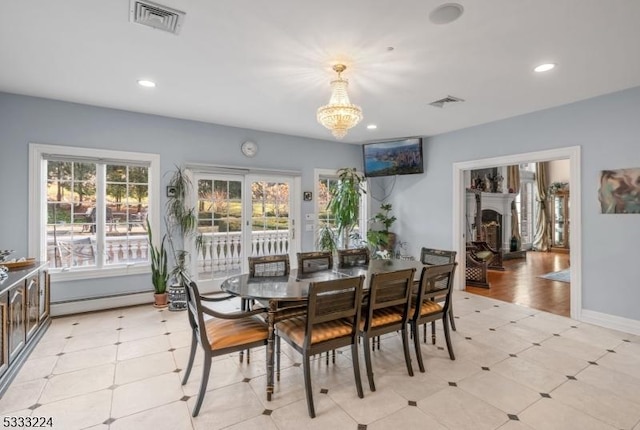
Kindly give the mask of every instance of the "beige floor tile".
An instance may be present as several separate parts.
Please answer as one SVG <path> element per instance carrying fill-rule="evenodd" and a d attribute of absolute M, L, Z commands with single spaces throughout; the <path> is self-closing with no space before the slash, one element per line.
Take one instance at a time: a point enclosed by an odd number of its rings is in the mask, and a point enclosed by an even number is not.
<path fill-rule="evenodd" d="M 462 358 L 458 358 L 454 361 L 450 360 L 447 356 L 447 358 L 430 358 L 425 361 L 425 365 L 426 371 L 434 374 L 447 382 L 457 382 L 474 374 L 482 371 L 481 366 L 471 361 Z"/>
<path fill-rule="evenodd" d="M 384 373 L 375 378 L 376 386 L 378 391 L 387 390 L 392 390 L 408 401 L 416 401 L 424 399 L 449 386 L 447 382 L 438 376 L 429 371 L 421 374 L 416 367 L 414 377 L 410 377 L 404 373 L 400 374 L 396 373 Z M 364 387 L 367 387 L 366 377 L 363 372 L 363 381 Z"/>
<path fill-rule="evenodd" d="M 186 430 L 192 428 L 191 418 L 191 414 L 186 401 L 177 401 L 172 403 L 120 418 L 111 423 L 109 429 L 114 430 L 152 429 L 155 430 Z"/>
<path fill-rule="evenodd" d="M 318 393 L 314 397 L 314 404 L 316 417 L 312 419 L 308 414 L 307 401 L 303 399 L 274 411 L 271 416 L 278 429 L 282 430 L 309 429 L 313 430 L 330 429 L 342 429 L 347 430 L 357 428 L 357 423 L 327 395 Z"/>
<path fill-rule="evenodd" d="M 545 340 L 541 344 L 545 347 L 551 348 L 557 351 L 564 353 L 573 357 L 587 361 L 596 361 L 607 353 L 606 349 L 584 342 L 566 338 L 564 336 L 554 336 Z"/>
<path fill-rule="evenodd" d="M 563 333 L 563 337 L 590 344 L 605 349 L 613 349 L 622 343 L 624 339 L 629 339 L 630 335 L 626 333 L 595 326 L 585 323 L 576 324 L 576 327 Z"/>
<path fill-rule="evenodd" d="M 69 339 L 63 350 L 66 353 L 105 346 L 114 345 L 118 340 L 118 332 L 114 328 L 113 330 L 94 332 L 96 333 L 88 333 L 75 336 Z"/>
<path fill-rule="evenodd" d="M 492 371 L 483 371 L 458 382 L 458 387 L 494 406 L 508 414 L 512 414 L 516 415 L 521 411 L 535 402 L 540 398 L 540 394 L 534 390 Z"/>
<path fill-rule="evenodd" d="M 506 303 L 502 303 L 481 311 L 485 316 L 489 316 L 498 318 L 502 320 L 512 321 L 513 320 L 517 321 L 526 318 L 530 317 L 532 313 L 531 309 L 523 306 L 512 304 Z"/>
<path fill-rule="evenodd" d="M 34 380 L 16 383 L 16 381 L 10 385 L 0 400 L 0 414 L 6 415 L 12 412 L 25 409 L 37 403 L 41 395 L 44 388 L 48 381 L 45 379 L 38 379 Z"/>
<path fill-rule="evenodd" d="M 554 399 L 542 399 L 518 415 L 519 420 L 536 430 L 614 430 L 615 428 L 597 419 L 583 413 Z"/>
<path fill-rule="evenodd" d="M 580 381 L 586 383 L 605 391 L 611 392 L 637 404 L 640 405 L 640 379 L 602 366 L 589 366 L 575 377 Z"/>
<path fill-rule="evenodd" d="M 498 428 L 497 430 L 533 430 L 531 427 L 518 420 L 509 420 L 508 422 Z"/>
<path fill-rule="evenodd" d="M 474 335 L 473 340 L 502 351 L 508 354 L 516 354 L 529 348 L 533 344 L 529 341 L 509 334 L 505 332 L 497 331 L 486 331 L 486 332 Z"/>
<path fill-rule="evenodd" d="M 92 334 L 115 330 L 119 327 L 119 320 L 114 316 L 99 316 L 97 319 L 91 315 L 86 315 L 75 324 L 72 328 L 71 336 L 75 337 L 90 334 Z"/>
<path fill-rule="evenodd" d="M 532 317 L 520 320 L 516 323 L 550 334 L 560 334 L 570 329 L 572 325 L 576 325 L 576 321 L 567 318 L 559 317 L 553 318 L 547 316 L 552 314 L 543 313 L 539 313 Z"/>
<path fill-rule="evenodd" d="M 274 390 L 271 401 L 267 401 L 266 396 L 266 375 L 261 376 L 251 379 L 249 384 L 259 400 L 263 405 L 265 409 L 275 410 L 284 406 L 305 398 L 305 392 L 303 374 L 301 367 L 292 367 L 282 370 L 280 381 L 275 381 Z M 312 387 L 314 387 L 314 394 L 320 390 L 312 374 Z"/>
<path fill-rule="evenodd" d="M 184 396 L 177 373 L 169 373 L 119 386 L 113 390 L 113 401 L 111 415 L 114 418 L 119 418 L 178 401 Z"/>
<path fill-rule="evenodd" d="M 38 402 L 43 404 L 52 402 L 63 399 L 77 396 L 105 389 L 113 385 L 115 368 L 115 364 L 106 364 L 76 371 L 52 376 L 48 381 Z"/>
<path fill-rule="evenodd" d="M 171 352 L 167 351 L 131 359 L 117 362 L 115 376 L 115 384 L 122 385 L 135 381 L 172 372 L 176 369 L 175 361 Z"/>
<path fill-rule="evenodd" d="M 611 392 L 604 392 L 598 388 L 579 380 L 577 381 L 570 381 L 556 389 L 551 394 L 552 398 L 605 422 L 617 428 L 632 428 L 640 419 L 640 405 L 632 402 Z"/>
<path fill-rule="evenodd" d="M 212 362 L 207 390 L 211 390 L 240 382 L 245 378 L 238 366 L 233 357 L 225 357 L 225 359 Z M 181 387 L 185 394 L 191 396 L 195 395 L 199 392 L 203 369 L 203 365 L 198 366 L 194 366 L 189 377 L 187 384 Z M 179 376 L 182 380 L 186 368 L 179 371 Z"/>
<path fill-rule="evenodd" d="M 37 344 L 32 352 L 29 357 L 29 359 L 41 358 L 45 357 L 56 356 L 63 351 L 69 339 L 50 339 L 45 331 L 45 334 L 38 344 Z"/>
<path fill-rule="evenodd" d="M 615 353 L 608 353 L 598 360 L 598 364 L 603 366 L 629 375 L 637 379 L 640 379 L 640 360 L 640 354 L 630 353 L 622 348 L 628 344 L 623 344 L 621 347 L 617 348 Z"/>
<path fill-rule="evenodd" d="M 492 430 L 505 423 L 508 419 L 507 414 L 478 398 L 456 387 L 450 387 L 418 402 L 418 407 L 427 414 L 449 429 L 462 430 Z"/>
<path fill-rule="evenodd" d="M 547 332 L 533 328 L 529 325 L 521 324 L 522 319 L 518 321 L 497 328 L 496 332 L 505 334 L 511 336 L 515 336 L 520 339 L 532 343 L 539 343 L 549 338 L 554 335 Z"/>
<path fill-rule="evenodd" d="M 490 367 L 504 360 L 509 357 L 509 353 L 490 345 L 477 340 L 474 336 L 470 339 L 458 339 L 453 341 L 453 347 L 456 358 L 456 360 L 461 359 L 472 361 L 480 367 Z M 442 358 L 449 359 L 448 354 L 444 354 Z"/>
<path fill-rule="evenodd" d="M 141 325 L 125 327 L 119 330 L 119 335 L 118 342 L 128 342 L 134 340 L 146 338 L 163 335 L 168 332 L 164 324 L 155 322 L 147 325 Z"/>
<path fill-rule="evenodd" d="M 40 358 L 35 358 L 29 357 L 16 376 L 13 383 L 18 383 L 30 380 L 40 379 L 51 374 L 53 369 L 57 362 L 59 357 L 54 355 L 55 356 L 47 356 Z"/>
<path fill-rule="evenodd" d="M 170 330 L 166 330 L 171 333 L 169 336 L 169 341 L 172 348 L 189 347 L 191 343 L 192 337 L 192 329 L 186 329 L 176 330 L 178 329 Z"/>
<path fill-rule="evenodd" d="M 38 416 L 53 417 L 54 429 L 62 429 L 69 430 L 82 429 L 102 423 L 109 418 L 112 393 L 110 389 L 100 391 L 74 397 L 45 404 L 34 411 L 34 416 Z"/>
<path fill-rule="evenodd" d="M 194 429 L 199 430 L 216 430 L 240 423 L 258 416 L 262 414 L 265 409 L 249 385 L 245 383 L 241 383 L 225 387 L 206 393 L 199 415 L 193 419 Z M 192 411 L 197 397 L 193 397 L 188 400 L 189 411 Z"/>
<path fill-rule="evenodd" d="M 265 415 L 259 415 L 259 416 L 252 418 L 234 425 L 229 426 L 226 430 L 253 430 L 257 429 L 264 430 L 279 430 L 275 424 L 271 416 Z"/>
<path fill-rule="evenodd" d="M 124 342 L 118 345 L 117 360 L 122 361 L 153 354 L 160 352 L 168 351 L 171 347 L 169 343 L 168 336 L 164 335 L 160 335 L 128 342 Z"/>
<path fill-rule="evenodd" d="M 549 393 L 554 389 L 567 381 L 566 376 L 560 373 L 541 366 L 532 361 L 527 360 L 521 357 L 511 357 L 491 367 L 491 371 L 502 375 L 531 388 L 539 393 Z"/>
<path fill-rule="evenodd" d="M 110 363 L 115 363 L 117 347 L 115 344 L 106 346 L 81 350 L 63 354 L 65 355 L 60 356 L 55 367 L 51 373 L 55 374 L 59 374 Z"/>
<path fill-rule="evenodd" d="M 386 430 L 395 428 L 398 429 L 418 429 L 441 430 L 447 430 L 447 428 L 442 425 L 429 415 L 415 406 L 408 406 L 381 419 L 367 425 L 367 430 Z"/>
<path fill-rule="evenodd" d="M 588 366 L 590 364 L 585 360 L 579 359 L 553 349 L 542 346 L 532 346 L 532 347 L 518 354 L 519 357 L 532 361 L 546 368 L 563 374 L 564 375 L 574 375 Z"/>
<path fill-rule="evenodd" d="M 359 398 L 353 383 L 349 383 L 329 390 L 328 396 L 359 424 L 369 424 L 401 409 L 407 405 L 407 400 L 398 394 L 391 390 L 378 390 L 374 392 L 370 391 L 365 377 L 363 383 L 364 398 Z M 319 391 L 315 389 L 314 396 L 319 396 L 315 394 Z"/>
<path fill-rule="evenodd" d="M 496 329 L 499 327 L 510 323 L 508 319 L 502 319 L 489 315 L 485 315 L 481 312 L 475 312 L 461 316 L 456 320 L 456 325 L 457 331 L 466 336 L 472 336 L 478 333 L 482 333 L 492 328 Z"/>

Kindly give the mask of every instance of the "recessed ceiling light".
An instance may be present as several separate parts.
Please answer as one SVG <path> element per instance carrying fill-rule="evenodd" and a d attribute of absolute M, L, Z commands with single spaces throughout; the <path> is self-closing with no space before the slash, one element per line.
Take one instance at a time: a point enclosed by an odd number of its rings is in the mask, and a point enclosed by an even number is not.
<path fill-rule="evenodd" d="M 546 64 L 542 64 L 534 68 L 534 71 L 537 72 L 545 72 L 553 69 L 554 67 L 555 69 L 556 64 L 552 63 L 544 63 Z"/>
<path fill-rule="evenodd" d="M 372 130 L 377 129 L 377 125 L 373 124 L 369 124 L 368 126 L 367 124 L 367 129 Z"/>
<path fill-rule="evenodd" d="M 137 81 L 140 86 L 147 87 L 151 88 L 156 87 L 156 83 L 152 81 L 146 80 L 139 80 Z"/>
<path fill-rule="evenodd" d="M 464 10 L 463 6 L 457 3 L 447 3 L 439 6 L 430 13 L 429 17 L 432 23 L 437 24 L 447 24 L 452 22 L 458 19 L 462 15 Z"/>

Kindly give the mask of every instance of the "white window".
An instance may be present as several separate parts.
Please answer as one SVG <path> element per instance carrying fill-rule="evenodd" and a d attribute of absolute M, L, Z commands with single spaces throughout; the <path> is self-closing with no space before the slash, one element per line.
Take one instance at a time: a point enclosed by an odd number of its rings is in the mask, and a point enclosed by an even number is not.
<path fill-rule="evenodd" d="M 47 145 L 30 144 L 30 159 L 31 196 L 30 205 L 30 255 L 38 255 L 40 260 L 48 262 L 52 275 L 60 279 L 118 275 L 147 272 L 149 264 L 147 218 L 157 239 L 161 236 L 158 221 L 159 208 L 157 192 L 153 182 L 159 175 L 159 155 Z"/>

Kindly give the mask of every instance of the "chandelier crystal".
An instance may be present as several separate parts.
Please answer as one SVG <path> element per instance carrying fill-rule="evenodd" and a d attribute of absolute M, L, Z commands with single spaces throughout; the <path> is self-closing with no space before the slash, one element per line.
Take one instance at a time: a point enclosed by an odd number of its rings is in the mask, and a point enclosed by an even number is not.
<path fill-rule="evenodd" d="M 328 104 L 320 107 L 317 111 L 317 119 L 319 123 L 331 131 L 333 135 L 336 139 L 341 139 L 347 134 L 347 130 L 358 124 L 363 118 L 361 107 L 350 103 L 349 97 L 347 92 L 348 82 L 346 79 L 342 79 L 341 74 L 347 67 L 342 64 L 337 64 L 333 66 L 333 70 L 337 72 L 338 76 L 336 80 L 331 81 L 332 93 Z"/>

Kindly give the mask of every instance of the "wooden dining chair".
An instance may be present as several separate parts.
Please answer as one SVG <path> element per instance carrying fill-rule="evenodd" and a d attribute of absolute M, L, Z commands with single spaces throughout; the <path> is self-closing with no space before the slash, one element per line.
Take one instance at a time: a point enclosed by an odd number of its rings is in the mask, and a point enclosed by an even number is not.
<path fill-rule="evenodd" d="M 331 251 L 316 251 L 312 252 L 301 252 L 297 253 L 298 273 L 310 273 L 325 270 L 331 270 L 333 267 L 333 255 Z"/>
<path fill-rule="evenodd" d="M 262 309 L 229 313 L 222 313 L 202 305 L 202 301 L 217 302 L 230 298 L 231 296 L 212 298 L 201 296 L 195 283 L 191 282 L 186 286 L 188 317 L 192 332 L 192 337 L 190 353 L 182 384 L 186 385 L 193 365 L 198 343 L 204 352 L 203 373 L 198 396 L 192 413 L 193 417 L 197 416 L 201 407 L 208 383 L 212 359 L 214 357 L 250 348 L 267 345 L 268 336 L 268 325 L 256 315 L 266 312 Z M 214 317 L 205 321 L 204 315 Z"/>
<path fill-rule="evenodd" d="M 282 254 L 280 255 L 272 255 L 266 256 L 248 257 L 249 269 L 249 275 L 251 278 L 260 277 L 267 277 L 288 276 L 290 272 L 290 263 L 288 254 Z"/>
<path fill-rule="evenodd" d="M 451 360 L 456 360 L 451 342 L 449 330 L 449 311 L 451 303 L 451 295 L 454 275 L 457 262 L 440 265 L 425 266 L 422 271 L 417 296 L 412 300 L 409 312 L 410 318 L 409 323 L 413 337 L 417 360 L 421 372 L 425 371 L 422 358 L 418 330 L 418 326 L 442 319 L 445 338 L 449 355 Z"/>
<path fill-rule="evenodd" d="M 337 251 L 338 255 L 338 267 L 342 268 L 346 267 L 361 266 L 366 266 L 369 264 L 370 258 L 369 250 L 366 248 L 355 248 L 353 249 L 340 249 Z"/>
<path fill-rule="evenodd" d="M 364 276 L 310 283 L 306 316 L 300 316 L 279 322 L 275 325 L 277 339 L 283 339 L 303 356 L 303 368 L 306 394 L 309 416 L 314 419 L 315 413 L 310 368 L 310 356 L 350 345 L 355 380 L 358 397 L 363 398 L 363 392 L 359 367 L 358 338 L 358 322 L 361 316 L 362 293 Z M 279 373 L 279 359 L 277 365 Z"/>
<path fill-rule="evenodd" d="M 423 247 L 421 249 L 421 255 L 420 259 L 423 264 L 428 265 L 438 265 L 450 263 L 454 263 L 456 258 L 456 251 L 442 250 Z M 455 332 L 456 330 L 455 322 L 453 312 L 453 306 L 450 302 L 449 311 L 449 318 L 451 327 Z M 435 321 L 432 324 L 432 343 L 435 344 Z M 425 325 L 423 334 L 425 343 L 426 343 L 427 333 L 426 334 L 427 326 Z"/>
<path fill-rule="evenodd" d="M 363 345 L 368 378 L 371 391 L 375 391 L 374 375 L 372 370 L 370 340 L 387 333 L 399 331 L 401 334 L 406 365 L 409 375 L 414 376 L 409 352 L 407 323 L 409 315 L 409 304 L 413 287 L 415 269 L 406 269 L 398 271 L 372 274 L 370 279 L 368 303 L 361 319 L 359 336 L 363 339 Z"/>

